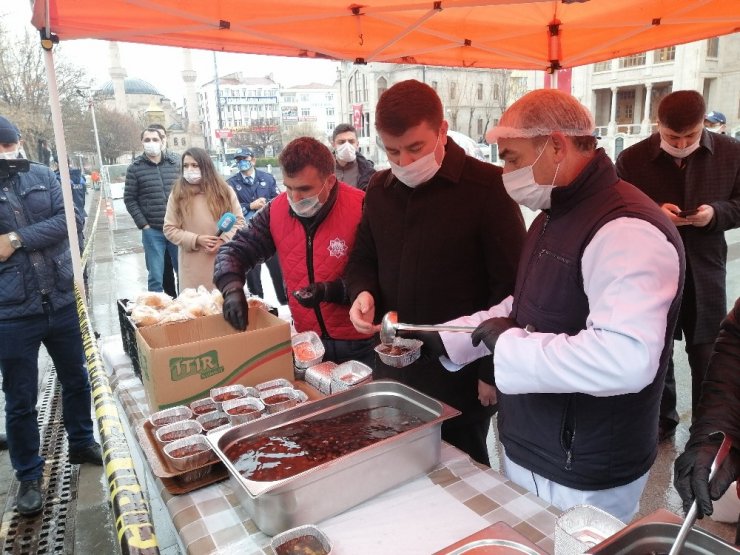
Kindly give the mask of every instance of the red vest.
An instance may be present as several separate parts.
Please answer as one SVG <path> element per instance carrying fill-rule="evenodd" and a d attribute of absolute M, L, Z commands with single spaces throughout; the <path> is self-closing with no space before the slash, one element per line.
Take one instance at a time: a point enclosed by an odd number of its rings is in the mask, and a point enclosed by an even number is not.
<path fill-rule="evenodd" d="M 313 278 L 310 282 L 332 281 L 342 276 L 355 240 L 356 230 L 360 220 L 365 192 L 337 181 L 339 188 L 334 206 L 316 230 L 309 247 L 309 239 L 301 222 L 289 212 L 289 205 L 286 194 L 282 193 L 271 202 L 270 213 L 270 231 L 276 247 L 288 293 L 309 285 L 309 267 L 313 268 Z M 332 339 L 348 340 L 365 339 L 369 337 L 356 331 L 349 318 L 349 306 L 332 303 L 320 303 L 320 310 L 326 329 Z M 312 330 L 322 335 L 315 310 L 303 307 L 289 294 L 289 305 L 296 330 L 300 332 Z"/>

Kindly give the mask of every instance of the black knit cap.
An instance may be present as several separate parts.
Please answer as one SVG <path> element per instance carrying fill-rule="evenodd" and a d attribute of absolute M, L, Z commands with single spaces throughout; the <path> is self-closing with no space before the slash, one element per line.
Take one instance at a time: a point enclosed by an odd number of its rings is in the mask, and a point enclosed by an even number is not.
<path fill-rule="evenodd" d="M 6 117 L 0 116 L 0 143 L 19 143 L 19 134 L 18 130 L 14 124 L 10 122 Z"/>

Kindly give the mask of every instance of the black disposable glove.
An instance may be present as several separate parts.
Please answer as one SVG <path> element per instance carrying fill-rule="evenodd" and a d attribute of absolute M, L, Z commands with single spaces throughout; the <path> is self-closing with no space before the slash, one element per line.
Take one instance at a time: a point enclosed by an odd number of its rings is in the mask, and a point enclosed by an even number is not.
<path fill-rule="evenodd" d="M 346 293 L 346 289 L 342 280 L 338 279 L 333 281 L 316 282 L 305 287 L 292 292 L 295 299 L 303 306 L 307 308 L 315 308 L 322 302 L 328 302 L 342 304 L 349 304 L 349 299 Z"/>
<path fill-rule="evenodd" d="M 500 335 L 505 331 L 514 327 L 520 327 L 514 319 L 506 317 L 495 317 L 484 321 L 473 331 L 471 338 L 473 346 L 477 347 L 482 341 L 493 355 L 495 347 Z"/>
<path fill-rule="evenodd" d="M 688 512 L 695 496 L 697 500 L 697 516 L 700 520 L 705 515 L 711 515 L 713 511 L 712 500 L 718 500 L 733 482 L 737 479 L 740 472 L 740 451 L 733 446 L 724 462 L 720 467 L 710 485 L 708 483 L 711 466 L 719 448 L 720 442 L 707 439 L 704 443 L 700 443 L 688 449 L 675 460 L 674 467 L 674 485 L 682 500 L 684 512 Z"/>
<path fill-rule="evenodd" d="M 399 330 L 397 332 L 397 336 L 407 339 L 416 339 L 423 342 L 423 349 L 431 355 L 438 357 L 448 355 L 443 342 L 439 333 L 431 331 L 421 331 Z"/>
<path fill-rule="evenodd" d="M 224 298 L 223 311 L 224 319 L 232 325 L 236 329 L 242 331 L 246 330 L 248 323 L 248 306 L 243 287 L 234 287 L 223 293 Z"/>

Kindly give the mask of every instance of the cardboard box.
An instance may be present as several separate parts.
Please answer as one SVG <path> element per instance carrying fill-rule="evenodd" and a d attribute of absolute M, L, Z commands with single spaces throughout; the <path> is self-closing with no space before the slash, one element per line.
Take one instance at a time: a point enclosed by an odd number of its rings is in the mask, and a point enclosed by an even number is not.
<path fill-rule="evenodd" d="M 293 365 L 289 323 L 261 309 L 249 308 L 249 327 L 243 332 L 237 331 L 219 315 L 207 316 L 183 322 L 137 328 L 136 334 L 142 377 L 150 410 L 157 411 L 208 396 L 211 388 L 233 384 L 253 385 L 276 378 L 293 379 Z"/>

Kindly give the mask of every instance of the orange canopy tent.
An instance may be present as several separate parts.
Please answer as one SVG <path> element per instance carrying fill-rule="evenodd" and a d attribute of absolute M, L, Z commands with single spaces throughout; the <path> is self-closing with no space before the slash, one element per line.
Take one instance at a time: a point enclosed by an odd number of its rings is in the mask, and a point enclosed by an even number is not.
<path fill-rule="evenodd" d="M 91 0 L 35 0 L 33 20 L 35 27 L 48 29 L 62 40 L 90 38 L 236 52 L 368 62 L 374 61 L 482 68 L 538 69 L 572 67 L 670 45 L 740 31 L 740 0 L 448 0 L 432 1 L 372 0 L 355 4 L 342 0 Z"/>

